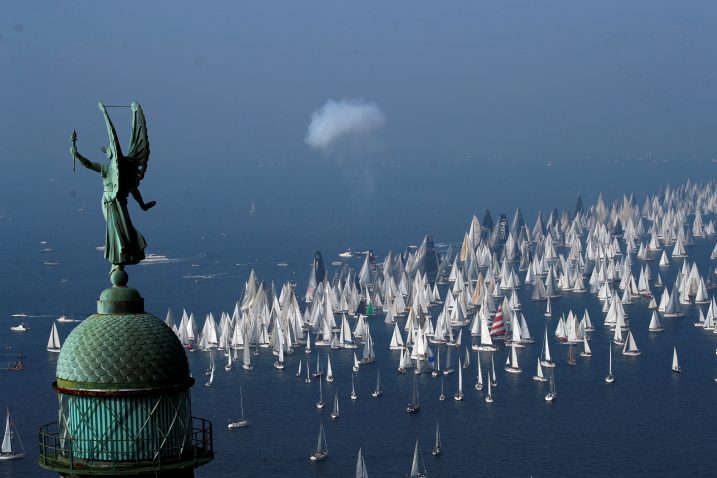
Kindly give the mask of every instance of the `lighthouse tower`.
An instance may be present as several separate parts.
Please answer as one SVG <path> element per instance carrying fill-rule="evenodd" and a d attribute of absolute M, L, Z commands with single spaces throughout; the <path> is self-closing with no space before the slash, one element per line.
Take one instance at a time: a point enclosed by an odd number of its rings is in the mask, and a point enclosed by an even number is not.
<path fill-rule="evenodd" d="M 40 467 L 57 472 L 61 477 L 82 477 L 91 475 L 149 477 L 193 477 L 195 468 L 213 460 L 212 428 L 209 421 L 192 416 L 190 389 L 194 383 L 184 349 L 174 332 L 160 319 L 144 310 L 144 300 L 137 290 L 127 286 L 127 274 L 124 270 L 112 273 L 113 286 L 103 291 L 97 303 L 97 313 L 90 316 L 74 329 L 65 342 L 58 359 L 54 387 L 58 401 L 58 421 L 41 427 L 39 435 Z"/>

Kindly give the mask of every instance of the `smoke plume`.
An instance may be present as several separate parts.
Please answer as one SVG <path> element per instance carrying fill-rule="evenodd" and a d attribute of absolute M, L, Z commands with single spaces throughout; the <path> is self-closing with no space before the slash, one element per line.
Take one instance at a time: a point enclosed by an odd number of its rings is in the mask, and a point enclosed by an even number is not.
<path fill-rule="evenodd" d="M 385 116 L 379 107 L 374 103 L 356 99 L 344 99 L 339 101 L 329 100 L 319 109 L 313 112 L 306 136 L 305 142 L 312 147 L 325 153 L 330 153 L 338 143 L 344 140 L 365 138 L 382 127 L 386 121 Z"/>

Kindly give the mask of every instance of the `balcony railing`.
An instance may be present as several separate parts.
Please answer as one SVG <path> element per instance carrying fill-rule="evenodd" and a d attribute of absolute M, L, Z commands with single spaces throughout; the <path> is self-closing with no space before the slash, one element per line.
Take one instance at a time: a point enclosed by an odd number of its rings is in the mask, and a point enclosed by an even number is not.
<path fill-rule="evenodd" d="M 41 427 L 39 433 L 40 458 L 39 463 L 42 467 L 60 473 L 72 473 L 76 475 L 129 474 L 181 468 L 197 467 L 213 460 L 213 439 L 211 422 L 202 418 L 192 417 L 192 432 L 181 446 L 169 445 L 160 438 L 153 439 L 119 440 L 110 439 L 104 440 L 72 439 L 61 436 L 57 422 L 50 423 Z"/>

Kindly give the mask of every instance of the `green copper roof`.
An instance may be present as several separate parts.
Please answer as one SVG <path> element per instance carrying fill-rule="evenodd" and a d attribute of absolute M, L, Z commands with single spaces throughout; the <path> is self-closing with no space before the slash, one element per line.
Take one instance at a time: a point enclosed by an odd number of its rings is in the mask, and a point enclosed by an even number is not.
<path fill-rule="evenodd" d="M 160 319 L 150 314 L 94 314 L 77 326 L 67 338 L 59 355 L 56 372 L 59 387 L 80 390 L 106 390 L 162 388 L 175 385 L 185 385 L 190 379 L 188 363 L 184 349 L 173 331 Z"/>

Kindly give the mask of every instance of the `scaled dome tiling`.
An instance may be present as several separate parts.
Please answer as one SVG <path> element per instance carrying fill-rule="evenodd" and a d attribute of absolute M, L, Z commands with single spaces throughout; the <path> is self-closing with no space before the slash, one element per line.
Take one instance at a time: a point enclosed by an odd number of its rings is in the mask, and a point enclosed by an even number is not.
<path fill-rule="evenodd" d="M 92 315 L 75 328 L 63 344 L 58 360 L 56 374 L 58 379 L 89 384 L 114 385 L 125 385 L 153 387 L 185 384 L 189 378 L 189 369 L 186 354 L 176 334 L 160 319 L 150 314 L 109 315 Z"/>

